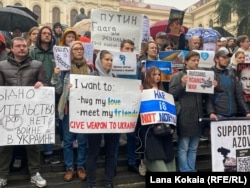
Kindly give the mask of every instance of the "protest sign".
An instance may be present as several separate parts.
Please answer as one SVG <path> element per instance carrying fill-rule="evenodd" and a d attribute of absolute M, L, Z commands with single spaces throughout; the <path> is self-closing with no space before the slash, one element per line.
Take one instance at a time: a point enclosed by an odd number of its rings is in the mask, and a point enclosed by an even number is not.
<path fill-rule="evenodd" d="M 250 102 L 250 63 L 241 63 L 237 64 L 237 75 L 239 79 L 244 93 L 243 92 L 244 99 L 246 102 Z"/>
<path fill-rule="evenodd" d="M 92 43 L 87 43 L 83 42 L 84 52 L 84 57 L 87 63 L 87 64 L 92 65 L 94 64 L 93 60 L 94 52 L 94 47 Z"/>
<path fill-rule="evenodd" d="M 134 131 L 139 113 L 139 109 L 141 100 L 141 92 L 140 88 L 141 82 L 140 80 L 126 79 L 109 77 L 95 76 L 82 75 L 70 74 L 70 80 L 72 87 L 70 90 L 69 104 L 70 118 L 70 131 L 78 133 L 125 133 Z"/>
<path fill-rule="evenodd" d="M 145 43 L 149 41 L 150 37 L 150 21 L 148 17 L 146 16 L 144 16 L 143 19 L 142 34 L 142 42 L 146 42 Z"/>
<path fill-rule="evenodd" d="M 200 55 L 199 67 L 200 68 L 211 68 L 214 64 L 214 58 L 215 52 L 213 51 L 196 50 L 195 50 L 192 50 L 198 52 Z"/>
<path fill-rule="evenodd" d="M 203 46 L 203 50 L 206 51 L 216 51 L 216 43 L 211 43 L 213 42 L 209 43 L 204 43 Z"/>
<path fill-rule="evenodd" d="M 185 65 L 184 62 L 185 57 L 188 52 L 189 51 L 183 50 L 173 50 L 171 51 L 160 51 L 159 54 L 159 59 L 161 59 L 163 61 L 171 61 L 172 63 L 172 70 L 171 74 L 167 75 L 166 74 L 164 80 L 168 82 L 170 81 L 173 74 L 177 72 L 181 69 L 183 69 Z"/>
<path fill-rule="evenodd" d="M 151 60 L 147 60 L 145 66 L 146 66 L 146 70 L 151 67 L 153 66 L 158 67 L 161 71 L 161 81 L 169 81 L 168 76 L 172 74 L 172 62 L 170 61 L 165 61 L 153 60 L 155 61 Z"/>
<path fill-rule="evenodd" d="M 159 54 L 159 59 L 163 60 L 164 61 L 172 61 L 172 65 L 173 69 L 183 69 L 185 65 L 184 62 L 185 57 L 188 52 L 189 51 L 181 50 L 175 50 L 171 51 L 160 51 Z"/>
<path fill-rule="evenodd" d="M 0 141 L 0 146 L 7 145 L 21 145 L 44 144 L 55 144 L 55 94 L 54 87 L 43 87 L 36 89 L 33 87 L 10 86 L 6 87 L 2 86 L 0 89 L 0 99 L 1 103 L 0 116 L 1 120 L 0 129 L 1 134 Z"/>
<path fill-rule="evenodd" d="M 137 75 L 137 64 L 136 53 L 132 52 L 111 52 L 113 56 L 113 61 L 112 72 L 118 75 L 129 75 L 133 76 Z"/>
<path fill-rule="evenodd" d="M 211 121 L 211 142 L 212 164 L 212 172 L 250 172 L 250 120 L 231 120 L 229 121 Z"/>
<path fill-rule="evenodd" d="M 245 54 L 245 63 L 250 63 L 250 52 L 244 52 Z"/>
<path fill-rule="evenodd" d="M 128 39 L 132 40 L 135 44 L 135 48 L 134 52 L 139 53 L 141 48 L 142 35 L 143 15 L 139 14 L 123 12 L 111 11 L 99 9 L 92 9 L 91 14 L 92 25 L 91 36 L 91 41 L 95 47 L 95 49 L 100 50 L 105 49 L 111 51 L 119 51 L 120 47 L 120 44 L 123 39 Z"/>
<path fill-rule="evenodd" d="M 187 70 L 187 75 L 188 77 L 186 87 L 186 92 L 204 93 L 209 93 L 213 94 L 214 92 L 213 79 L 214 81 L 214 72 L 212 71 L 194 70 Z"/>
<path fill-rule="evenodd" d="M 183 24 L 183 22 L 185 11 L 175 10 L 176 9 L 171 9 L 170 11 L 169 18 L 166 30 L 166 33 L 170 35 L 179 36 L 181 31 L 181 28 Z"/>
<path fill-rule="evenodd" d="M 70 58 L 70 50 L 68 46 L 53 46 L 53 52 L 55 61 L 57 66 L 59 66 L 59 67 L 61 71 L 65 71 L 70 70 L 71 65 Z"/>
<path fill-rule="evenodd" d="M 172 95 L 160 90 L 152 89 L 144 89 L 142 95 L 142 99 L 140 108 L 140 112 L 141 124 L 143 125 L 147 125 L 159 123 L 164 123 L 176 125 L 176 111 L 174 99 Z"/>

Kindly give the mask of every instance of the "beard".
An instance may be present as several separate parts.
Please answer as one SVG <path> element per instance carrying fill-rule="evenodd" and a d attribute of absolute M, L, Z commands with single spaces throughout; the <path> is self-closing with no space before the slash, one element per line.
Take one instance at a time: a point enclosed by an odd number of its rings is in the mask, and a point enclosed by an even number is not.
<path fill-rule="evenodd" d="M 228 67 L 228 63 L 227 65 L 221 64 L 219 61 L 218 65 L 220 69 L 226 69 Z"/>

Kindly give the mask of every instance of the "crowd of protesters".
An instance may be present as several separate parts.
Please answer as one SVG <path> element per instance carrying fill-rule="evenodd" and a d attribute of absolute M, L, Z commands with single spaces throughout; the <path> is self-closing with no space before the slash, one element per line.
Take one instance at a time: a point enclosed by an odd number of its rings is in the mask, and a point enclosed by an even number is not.
<path fill-rule="evenodd" d="M 177 127 L 173 126 L 171 135 L 160 138 L 154 138 L 147 126 L 141 126 L 139 116 L 135 132 L 124 135 L 118 134 L 90 134 L 70 133 L 69 128 L 68 97 L 70 88 L 69 74 L 77 74 L 126 78 L 126 76 L 114 75 L 111 70 L 113 59 L 112 54 L 106 50 L 101 50 L 93 56 L 94 67 L 88 65 L 83 55 L 85 50 L 80 40 L 81 36 L 69 28 L 64 30 L 59 22 L 54 24 L 52 28 L 48 26 L 31 28 L 24 38 L 19 30 L 13 32 L 13 36 L 8 48 L 4 35 L 0 33 L 0 86 L 32 86 L 36 87 L 47 86 L 55 87 L 56 95 L 55 100 L 59 110 L 56 116 L 56 123 L 55 127 L 62 143 L 63 155 L 63 161 L 65 165 L 64 181 L 72 181 L 75 170 L 80 180 L 87 180 L 88 188 L 96 188 L 96 177 L 97 159 L 99 155 L 102 140 L 105 140 L 105 152 L 106 158 L 105 173 L 105 188 L 114 188 L 113 181 L 116 174 L 117 163 L 119 156 L 119 141 L 123 136 L 127 137 L 128 171 L 143 175 L 143 171 L 139 169 L 139 160 L 144 160 L 144 170 L 154 172 L 171 172 L 175 171 L 186 172 L 196 172 L 196 157 L 200 139 L 205 136 L 198 120 L 205 116 L 217 120 L 223 117 L 245 116 L 250 117 L 249 101 L 244 100 L 244 92 L 241 80 L 237 74 L 237 63 L 245 63 L 245 53 L 250 51 L 250 38 L 246 35 L 239 36 L 235 39 L 222 37 L 219 41 L 214 41 L 216 45 L 214 60 L 214 65 L 210 70 L 214 71 L 215 75 L 213 82 L 214 94 L 203 95 L 199 93 L 190 93 L 185 91 L 188 70 L 199 70 L 200 53 L 192 50 L 203 50 L 202 38 L 198 36 L 192 37 L 186 42 L 181 35 L 178 43 L 174 43 L 165 32 L 159 32 L 154 39 L 143 44 L 141 52 L 137 57 L 135 79 L 141 80 L 144 89 L 152 88 L 170 93 L 182 108 L 177 115 Z M 158 67 L 145 68 L 146 60 L 159 60 L 159 51 L 168 51 L 171 50 L 188 50 L 184 63 L 184 68 L 172 75 L 169 83 L 163 83 L 160 76 L 161 72 Z M 39 172 L 40 165 L 40 152 L 36 145 L 26 146 L 31 182 L 40 187 L 44 187 L 48 184 Z M 56 66 L 52 49 L 54 45 L 70 47 L 71 61 L 71 71 L 61 73 L 60 68 Z M 0 187 L 7 185 L 7 181 L 12 155 L 12 146 L 0 146 Z M 54 144 L 46 144 L 43 148 L 44 161 L 53 165 L 62 162 L 55 157 L 53 150 Z M 121 43 L 120 52 L 133 52 L 135 44 L 131 39 L 125 39 Z M 141 159 L 135 151 L 139 141 L 143 139 L 142 145 L 144 152 Z M 178 135 L 177 148 L 177 168 L 176 166 L 173 139 L 174 134 Z M 76 162 L 74 160 L 74 147 L 77 147 Z M 18 77 L 17 71 L 23 71 L 23 77 Z M 249 79 L 245 90 L 250 91 Z M 31 79 L 21 79 L 27 76 Z M 10 69 L 16 72 L 11 74 Z"/>

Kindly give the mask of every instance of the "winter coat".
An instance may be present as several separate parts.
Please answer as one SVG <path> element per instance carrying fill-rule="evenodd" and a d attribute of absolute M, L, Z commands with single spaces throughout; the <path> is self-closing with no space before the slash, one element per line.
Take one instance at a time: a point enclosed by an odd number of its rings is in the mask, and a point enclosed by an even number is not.
<path fill-rule="evenodd" d="M 208 115 L 209 114 L 214 113 L 229 117 L 237 115 L 238 109 L 242 110 L 245 114 L 250 112 L 250 111 L 247 105 L 244 100 L 242 87 L 233 74 L 232 75 L 228 69 L 224 69 L 222 70 L 215 67 L 212 67 L 212 69 L 215 73 L 215 80 L 217 81 L 217 85 L 214 89 L 214 94 L 212 95 L 208 95 L 207 102 L 206 101 Z"/>
<path fill-rule="evenodd" d="M 41 62 L 34 60 L 30 57 L 28 56 L 21 62 L 16 62 L 14 58 L 13 57 L 13 53 L 11 52 L 8 57 L 7 60 L 2 61 L 0 64 L 0 85 L 3 86 L 34 86 L 36 82 L 41 81 L 45 86 L 48 85 L 48 80 L 46 76 L 45 70 Z"/>
<path fill-rule="evenodd" d="M 44 50 L 42 47 L 41 42 L 42 44 L 41 38 L 42 32 L 44 28 L 46 28 L 50 30 L 52 34 L 52 32 L 51 28 L 47 26 L 44 26 L 39 30 L 37 38 L 36 45 L 30 52 L 31 57 L 34 59 L 42 62 L 44 67 L 45 68 L 47 77 L 49 81 L 50 81 L 54 72 L 54 69 L 56 65 L 55 63 L 53 51 L 54 40 L 53 37 L 48 45 L 49 46 L 48 50 Z"/>
<path fill-rule="evenodd" d="M 193 136 L 198 137 L 201 135 L 201 128 L 200 124 L 199 119 L 203 117 L 202 97 L 202 93 L 187 92 L 185 91 L 185 87 L 182 85 L 181 80 L 182 76 L 187 73 L 185 67 L 184 69 L 174 74 L 171 79 L 169 85 L 169 93 L 172 94 L 176 102 L 178 102 L 180 107 L 180 111 L 178 115 L 177 116 L 177 135 L 183 137 L 189 137 Z"/>
<path fill-rule="evenodd" d="M 153 127 L 152 129 L 151 125 L 146 125 L 144 126 L 140 126 L 139 130 L 138 128 L 139 137 L 141 141 L 141 147 L 143 148 L 144 152 L 144 154 L 147 160 L 164 160 L 165 163 L 171 162 L 174 158 L 175 157 L 175 153 L 172 140 L 173 140 L 173 134 L 170 134 L 166 136 L 155 136 L 153 133 Z"/>

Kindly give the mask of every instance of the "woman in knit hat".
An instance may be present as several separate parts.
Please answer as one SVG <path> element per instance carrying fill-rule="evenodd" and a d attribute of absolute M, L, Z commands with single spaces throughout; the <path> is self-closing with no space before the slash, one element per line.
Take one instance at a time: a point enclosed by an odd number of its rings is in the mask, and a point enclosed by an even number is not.
<path fill-rule="evenodd" d="M 70 74 L 79 74 L 86 75 L 91 73 L 92 71 L 91 67 L 88 64 L 83 56 L 84 52 L 84 48 L 81 41 L 73 41 L 70 45 L 71 67 L 70 71 L 64 72 L 60 72 L 60 68 L 58 67 L 55 68 L 53 77 L 51 83 L 55 85 L 55 89 L 56 93 L 61 95 L 58 105 L 58 109 L 59 117 L 62 121 L 63 135 L 63 151 L 64 161 L 66 168 L 66 172 L 64 176 L 64 181 L 69 181 L 73 180 L 74 172 L 74 156 L 73 143 L 76 138 L 78 145 L 77 150 L 76 157 L 77 175 L 80 180 L 86 180 L 87 176 L 86 171 L 87 143 L 87 138 L 85 134 L 73 133 L 69 131 L 69 111 L 68 113 L 69 105 L 68 101 L 69 95 L 69 87 L 70 81 L 69 83 Z"/>

